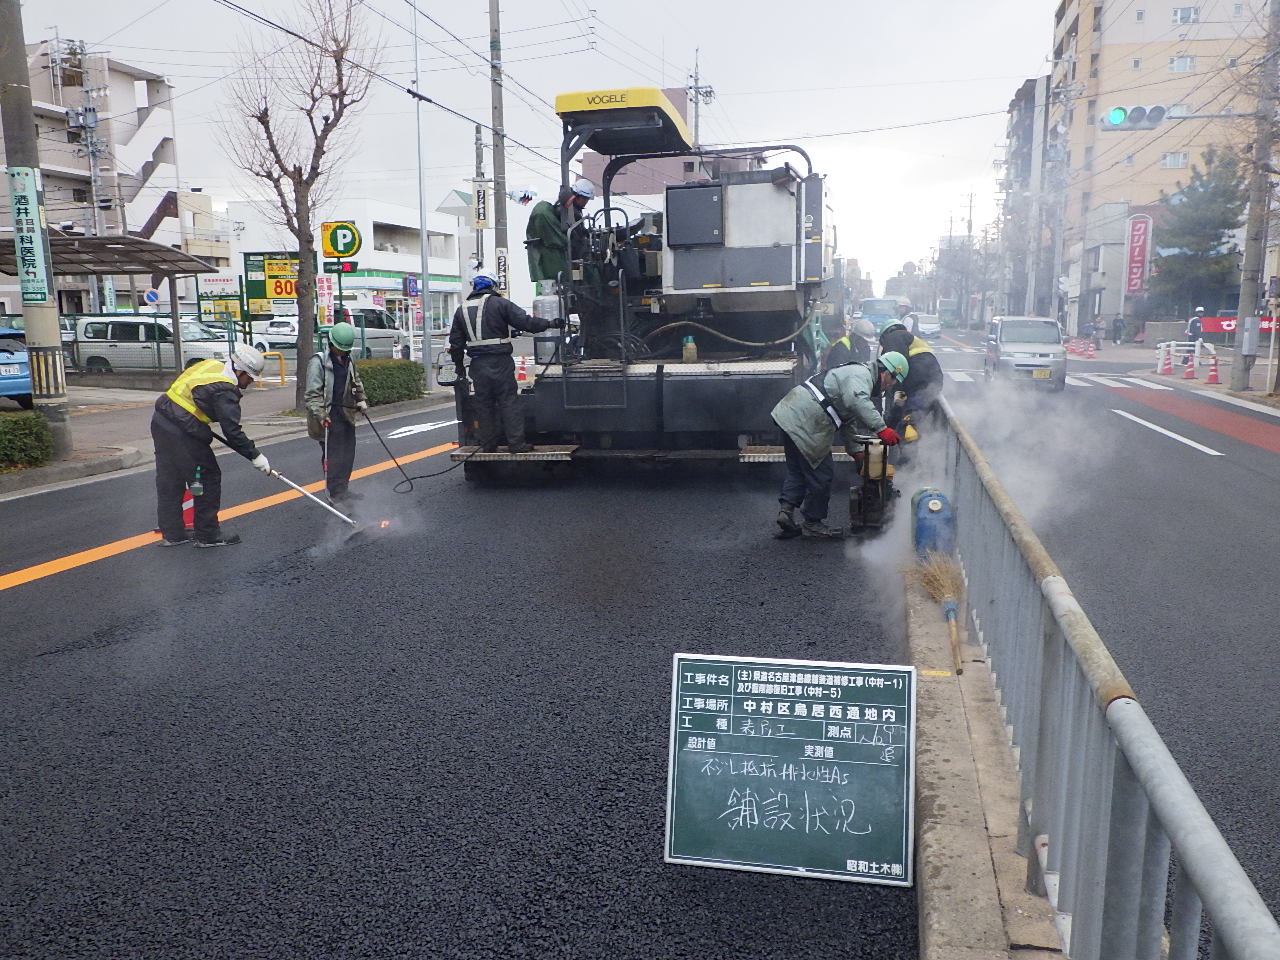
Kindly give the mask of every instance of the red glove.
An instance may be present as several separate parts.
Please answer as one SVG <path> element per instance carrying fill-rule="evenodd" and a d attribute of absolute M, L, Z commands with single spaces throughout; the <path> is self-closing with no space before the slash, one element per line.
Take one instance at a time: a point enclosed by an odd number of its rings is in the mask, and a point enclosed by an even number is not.
<path fill-rule="evenodd" d="M 892 427 L 887 427 L 878 432 L 877 436 L 887 445 L 897 445 L 900 441 L 900 436 Z"/>

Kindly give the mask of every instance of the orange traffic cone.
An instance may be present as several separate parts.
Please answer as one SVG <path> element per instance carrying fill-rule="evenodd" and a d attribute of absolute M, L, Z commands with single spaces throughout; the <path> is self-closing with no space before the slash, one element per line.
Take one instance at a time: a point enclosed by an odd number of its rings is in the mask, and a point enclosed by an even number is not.
<path fill-rule="evenodd" d="M 1208 376 L 1206 380 L 1206 384 L 1211 385 L 1217 385 L 1221 383 L 1219 376 L 1218 358 L 1216 353 L 1210 356 L 1210 366 Z"/>
<path fill-rule="evenodd" d="M 1192 380 L 1196 379 L 1195 365 L 1193 356 L 1188 354 L 1184 368 L 1183 380 Z"/>
<path fill-rule="evenodd" d="M 1091 339 L 1087 341 L 1086 355 L 1086 359 L 1095 359 L 1095 346 L 1094 341 Z"/>
<path fill-rule="evenodd" d="M 189 489 L 184 492 L 184 496 L 182 504 L 182 516 L 184 527 L 190 529 L 194 528 L 194 497 Z"/>
<path fill-rule="evenodd" d="M 527 382 L 526 362 L 525 357 L 518 357 L 516 378 L 517 382 Z"/>

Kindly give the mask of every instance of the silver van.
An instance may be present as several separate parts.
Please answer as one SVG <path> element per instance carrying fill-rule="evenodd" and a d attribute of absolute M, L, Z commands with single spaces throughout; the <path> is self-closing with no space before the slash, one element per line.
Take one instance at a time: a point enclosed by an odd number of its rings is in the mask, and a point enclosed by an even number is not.
<path fill-rule="evenodd" d="M 994 317 L 989 326 L 984 361 L 984 375 L 987 380 L 1000 377 L 1019 382 L 1044 385 L 1055 391 L 1064 390 L 1066 383 L 1066 353 L 1059 324 L 1051 318 L 1024 316 Z"/>
<path fill-rule="evenodd" d="M 77 366 L 86 372 L 103 373 L 119 370 L 174 370 L 171 320 L 154 317 L 121 315 L 117 316 L 83 316 L 77 321 L 74 348 Z M 186 361 L 208 359 L 225 360 L 229 353 L 228 340 L 194 320 L 182 320 L 183 355 Z"/>

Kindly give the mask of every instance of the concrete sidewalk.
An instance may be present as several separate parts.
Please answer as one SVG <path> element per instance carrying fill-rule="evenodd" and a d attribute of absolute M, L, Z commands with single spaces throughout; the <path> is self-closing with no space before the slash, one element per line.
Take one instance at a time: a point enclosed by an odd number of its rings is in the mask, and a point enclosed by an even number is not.
<path fill-rule="evenodd" d="M 118 471 L 151 462 L 153 458 L 150 422 L 157 392 L 153 390 L 133 390 L 93 387 L 70 387 L 68 392 L 70 420 L 74 449 L 72 457 L 41 467 L 0 473 L 0 495 Z M 242 423 L 247 434 L 257 443 L 305 435 L 305 418 L 293 414 L 294 384 L 251 387 L 242 398 Z M 376 421 L 390 416 L 454 406 L 452 392 L 437 388 L 428 398 L 371 408 L 370 415 Z"/>

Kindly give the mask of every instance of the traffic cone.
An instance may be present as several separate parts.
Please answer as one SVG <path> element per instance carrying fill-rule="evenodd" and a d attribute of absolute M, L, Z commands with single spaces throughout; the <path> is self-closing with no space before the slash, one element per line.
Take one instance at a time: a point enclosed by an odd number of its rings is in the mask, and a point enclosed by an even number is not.
<path fill-rule="evenodd" d="M 1091 339 L 1087 341 L 1086 355 L 1086 359 L 1095 359 L 1095 346 L 1094 341 Z"/>
<path fill-rule="evenodd" d="M 1216 353 L 1211 355 L 1209 360 L 1210 364 L 1209 372 L 1206 381 L 1206 385 L 1219 385 L 1221 382 L 1219 377 L 1218 358 Z"/>
<path fill-rule="evenodd" d="M 518 358 L 517 372 L 516 377 L 517 382 L 527 382 L 526 361 L 523 356 Z"/>
<path fill-rule="evenodd" d="M 184 492 L 184 497 L 182 503 L 182 516 L 184 528 L 194 529 L 194 497 L 189 489 Z"/>
<path fill-rule="evenodd" d="M 1195 364 L 1193 358 L 1189 355 L 1185 364 L 1183 378 L 1185 380 L 1192 380 L 1196 379 Z"/>

